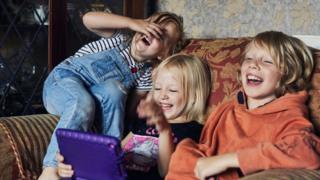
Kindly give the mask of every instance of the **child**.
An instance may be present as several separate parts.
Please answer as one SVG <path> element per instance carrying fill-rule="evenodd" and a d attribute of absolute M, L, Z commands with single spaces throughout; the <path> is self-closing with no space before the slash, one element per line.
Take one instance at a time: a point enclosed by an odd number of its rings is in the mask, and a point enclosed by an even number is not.
<path fill-rule="evenodd" d="M 135 87 L 139 90 L 144 91 L 151 89 L 151 75 L 152 63 L 162 59 L 173 53 L 176 45 L 182 38 L 182 21 L 177 15 L 170 13 L 157 13 L 146 20 L 134 19 L 122 16 L 100 12 L 90 12 L 84 15 L 83 20 L 86 27 L 90 30 L 103 37 L 99 40 L 88 44 L 82 47 L 74 56 L 70 57 L 58 65 L 50 74 L 44 84 L 43 98 L 46 109 L 53 114 L 60 115 L 60 120 L 55 128 L 67 128 L 87 131 L 91 125 L 96 112 L 100 112 L 96 115 L 102 119 L 102 133 L 114 136 L 120 139 L 122 135 L 125 104 L 128 90 Z M 46 155 L 43 161 L 44 169 L 39 179 L 57 179 L 56 172 L 56 163 L 55 156 L 58 150 L 56 137 L 52 136 Z M 129 44 L 127 37 L 118 29 L 124 29 L 127 28 L 136 32 Z"/>
<path fill-rule="evenodd" d="M 138 115 L 147 119 L 147 126 L 144 121 L 140 120 L 132 130 L 122 142 L 123 149 L 126 153 L 124 162 L 128 171 L 129 179 L 151 179 L 155 180 L 165 176 L 167 172 L 170 159 L 177 143 L 187 137 L 192 139 L 198 141 L 202 128 L 202 124 L 206 110 L 206 100 L 210 93 L 210 75 L 209 68 L 200 60 L 196 57 L 178 54 L 170 57 L 159 64 L 153 74 L 153 85 L 152 96 L 148 96 L 146 100 L 141 101 L 138 107 Z M 70 165 L 59 163 L 58 170 L 60 176 L 64 177 L 68 177 L 72 176 L 73 172 Z M 63 158 L 59 155 L 59 161 L 62 162 Z"/>
<path fill-rule="evenodd" d="M 221 105 L 212 113 L 206 123 L 202 132 L 199 145 L 188 138 L 181 142 L 172 156 L 166 180 L 179 179 L 206 179 L 217 175 L 219 179 L 236 179 L 242 176 L 264 170 L 278 168 L 300 168 L 315 169 L 320 167 L 319 149 L 317 149 L 319 139 L 313 134 L 313 127 L 307 118 L 307 108 L 305 104 L 307 97 L 307 88 L 315 65 L 310 51 L 302 41 L 280 32 L 270 31 L 258 34 L 247 46 L 241 64 L 241 72 L 240 77 L 243 89 L 234 100 Z"/>

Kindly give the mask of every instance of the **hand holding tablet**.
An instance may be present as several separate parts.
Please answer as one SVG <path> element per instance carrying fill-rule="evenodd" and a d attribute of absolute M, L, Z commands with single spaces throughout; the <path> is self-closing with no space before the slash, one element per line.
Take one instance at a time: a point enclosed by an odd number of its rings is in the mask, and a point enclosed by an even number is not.
<path fill-rule="evenodd" d="M 67 129 L 58 129 L 56 132 L 60 152 L 64 157 L 64 163 L 72 165 L 74 171 L 74 175 L 71 179 L 92 180 L 109 180 L 122 180 L 126 179 L 126 173 L 122 163 L 123 152 L 120 146 L 120 142 L 116 137 L 102 135 L 86 132 Z"/>

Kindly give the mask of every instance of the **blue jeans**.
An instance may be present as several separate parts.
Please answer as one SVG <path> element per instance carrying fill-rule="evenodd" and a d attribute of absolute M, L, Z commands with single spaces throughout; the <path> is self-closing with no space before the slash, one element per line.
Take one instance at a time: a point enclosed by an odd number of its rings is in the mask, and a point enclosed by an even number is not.
<path fill-rule="evenodd" d="M 94 119 L 101 118 L 102 122 L 102 134 L 114 136 L 120 139 L 122 136 L 125 106 L 127 96 L 127 92 L 134 84 L 133 76 L 127 64 L 117 50 L 110 50 L 75 58 L 69 58 L 57 66 L 49 75 L 44 84 L 43 93 L 43 99 L 45 107 L 49 113 L 61 116 L 50 141 L 43 163 L 45 167 L 49 166 L 53 167 L 57 165 L 55 157 L 58 150 L 58 146 L 55 132 L 57 128 L 64 128 L 87 131 L 92 125 Z M 94 113 L 99 112 L 99 114 Z"/>

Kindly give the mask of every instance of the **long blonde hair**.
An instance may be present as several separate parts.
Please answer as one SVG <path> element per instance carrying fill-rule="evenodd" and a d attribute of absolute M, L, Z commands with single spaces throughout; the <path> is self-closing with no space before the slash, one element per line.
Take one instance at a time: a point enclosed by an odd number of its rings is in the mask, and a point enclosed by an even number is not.
<path fill-rule="evenodd" d="M 187 103 L 181 115 L 185 115 L 188 120 L 195 120 L 201 123 L 204 121 L 205 116 L 207 108 L 207 100 L 211 91 L 211 79 L 210 70 L 206 63 L 201 60 L 195 56 L 181 54 L 177 54 L 169 57 L 160 63 L 153 73 L 153 81 L 157 78 L 158 72 L 164 69 L 168 70 L 176 74 L 176 76 L 180 81 L 183 88 L 184 96 L 187 100 Z"/>

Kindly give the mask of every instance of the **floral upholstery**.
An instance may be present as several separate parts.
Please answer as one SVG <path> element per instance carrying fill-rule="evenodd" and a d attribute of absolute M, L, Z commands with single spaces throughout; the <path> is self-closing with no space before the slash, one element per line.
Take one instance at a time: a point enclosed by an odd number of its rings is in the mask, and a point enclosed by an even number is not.
<path fill-rule="evenodd" d="M 237 80 L 237 73 L 239 72 L 240 64 L 240 57 L 245 47 L 250 40 L 250 38 L 229 38 L 227 39 L 221 39 L 191 40 L 188 44 L 182 51 L 182 53 L 195 55 L 203 60 L 207 61 L 211 69 L 212 91 L 209 101 L 210 109 L 212 109 L 224 101 L 230 99 L 233 95 L 240 88 L 239 84 Z"/>
<path fill-rule="evenodd" d="M 316 60 L 316 65 L 315 72 L 312 79 L 312 88 L 310 92 L 309 91 L 310 97 L 309 105 L 311 114 L 311 118 L 313 122 L 316 127 L 318 133 L 320 136 L 320 50 L 315 50 L 314 56 Z"/>
<path fill-rule="evenodd" d="M 237 73 L 239 72 L 240 62 L 240 58 L 241 54 L 246 46 L 250 40 L 250 38 L 227 38 L 223 39 L 193 39 L 183 48 L 182 53 L 189 54 L 193 54 L 202 59 L 208 62 L 211 69 L 212 88 L 212 92 L 209 101 L 210 108 L 212 109 L 224 101 L 229 99 L 240 87 L 237 81 Z M 319 134 L 320 130 L 320 50 L 315 51 L 315 57 L 317 64 L 314 75 L 312 81 L 313 87 L 310 92 L 310 99 L 309 103 L 310 111 L 312 115 L 311 118 L 317 128 Z"/>

